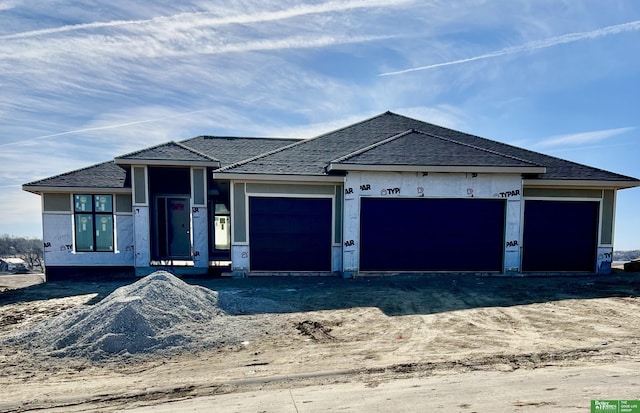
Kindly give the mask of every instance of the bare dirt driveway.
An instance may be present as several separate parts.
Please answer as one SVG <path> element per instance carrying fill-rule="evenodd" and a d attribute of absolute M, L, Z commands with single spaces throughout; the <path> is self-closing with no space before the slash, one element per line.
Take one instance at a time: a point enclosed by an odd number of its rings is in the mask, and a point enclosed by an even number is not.
<path fill-rule="evenodd" d="M 563 411 L 588 411 L 590 399 L 640 399 L 640 379 L 636 379 L 640 358 L 640 274 L 616 273 L 609 276 L 493 277 L 474 275 L 410 275 L 351 279 L 311 278 L 195 279 L 186 280 L 239 299 L 234 312 L 210 328 L 231 328 L 236 334 L 197 350 L 169 355 L 150 354 L 93 361 L 83 358 L 59 357 L 6 343 L 0 345 L 0 412 L 36 411 L 116 411 L 153 408 L 159 411 L 207 411 L 217 405 L 216 411 L 323 411 L 327 409 L 355 411 L 389 411 L 389 407 L 420 406 L 416 411 Z M 0 340 L 24 328 L 78 306 L 93 306 L 123 283 L 38 283 L 0 293 Z M 0 292 L 6 283 L 0 275 Z"/>

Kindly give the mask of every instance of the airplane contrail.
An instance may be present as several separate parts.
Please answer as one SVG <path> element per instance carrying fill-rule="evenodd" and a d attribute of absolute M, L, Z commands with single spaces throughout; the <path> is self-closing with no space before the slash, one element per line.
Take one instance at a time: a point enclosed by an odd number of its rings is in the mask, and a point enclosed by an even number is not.
<path fill-rule="evenodd" d="M 18 39 L 83 30 L 134 25 L 175 21 L 186 29 L 203 26 L 218 26 L 232 24 L 244 24 L 274 21 L 307 15 L 327 13 L 354 9 L 384 7 L 410 2 L 411 0 L 353 0 L 348 2 L 336 1 L 313 5 L 304 5 L 281 10 L 251 14 L 244 14 L 221 17 L 207 17 L 213 14 L 209 12 L 192 12 L 182 13 L 170 16 L 164 16 L 141 20 L 116 20 L 104 22 L 96 22 L 77 24 L 23 32 L 0 36 L 0 40 Z"/>
<path fill-rule="evenodd" d="M 497 51 L 468 58 L 451 61 L 407 69 L 389 72 L 379 74 L 378 76 L 389 76 L 403 74 L 411 72 L 428 70 L 441 67 L 455 65 L 507 55 L 540 49 L 587 39 L 591 39 L 620 33 L 640 30 L 640 21 L 634 21 L 632 22 L 610 26 L 587 32 L 583 32 L 571 33 L 559 36 L 541 40 L 529 42 L 522 45 L 505 48 Z"/>
<path fill-rule="evenodd" d="M 211 109 L 206 109 L 202 110 L 199 110 L 187 112 L 156 118 L 109 125 L 86 128 L 72 130 L 39 136 L 2 144 L 0 146 L 1 147 L 23 144 L 24 143 L 54 137 L 74 134 L 92 131 L 121 128 L 122 127 L 134 125 L 154 122 L 188 115 L 198 113 L 209 111 Z"/>

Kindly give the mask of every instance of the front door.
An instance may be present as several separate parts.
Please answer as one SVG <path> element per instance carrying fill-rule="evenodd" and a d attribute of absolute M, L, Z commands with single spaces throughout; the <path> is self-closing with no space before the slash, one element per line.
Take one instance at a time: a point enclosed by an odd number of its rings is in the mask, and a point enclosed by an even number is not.
<path fill-rule="evenodd" d="M 230 195 L 230 185 L 228 181 L 212 181 L 210 184 L 208 203 L 209 219 L 209 256 L 211 261 L 231 261 L 231 228 Z"/>
<path fill-rule="evenodd" d="M 161 259 L 187 259 L 191 257 L 190 227 L 189 198 L 181 197 L 158 196 L 156 199 L 156 233 L 155 246 L 156 258 Z"/>

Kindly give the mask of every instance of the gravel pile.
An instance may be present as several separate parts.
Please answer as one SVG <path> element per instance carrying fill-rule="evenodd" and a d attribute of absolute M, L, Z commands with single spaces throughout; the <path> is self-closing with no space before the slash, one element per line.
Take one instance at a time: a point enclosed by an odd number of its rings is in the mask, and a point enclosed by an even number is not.
<path fill-rule="evenodd" d="M 226 294 L 224 300 L 219 300 L 218 292 L 202 287 L 188 284 L 168 272 L 158 271 L 132 284 L 119 288 L 95 305 L 83 305 L 32 326 L 10 337 L 8 343 L 21 344 L 39 353 L 62 357 L 79 357 L 97 360 L 115 356 L 126 356 L 175 353 L 199 348 L 239 343 L 257 335 L 260 331 L 256 318 L 251 316 L 231 317 L 218 305 L 223 301 L 236 315 L 248 309 L 255 310 L 255 304 L 246 298 L 238 297 L 234 294 Z M 259 308 L 269 312 L 269 305 Z M 271 306 L 279 307 L 274 301 Z"/>

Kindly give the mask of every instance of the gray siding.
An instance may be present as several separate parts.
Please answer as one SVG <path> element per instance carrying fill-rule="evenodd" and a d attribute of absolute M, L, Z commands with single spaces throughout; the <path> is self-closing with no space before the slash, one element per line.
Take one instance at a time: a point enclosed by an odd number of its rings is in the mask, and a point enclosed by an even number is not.
<path fill-rule="evenodd" d="M 43 208 L 44 212 L 71 212 L 71 199 L 69 193 L 43 193 Z"/>

